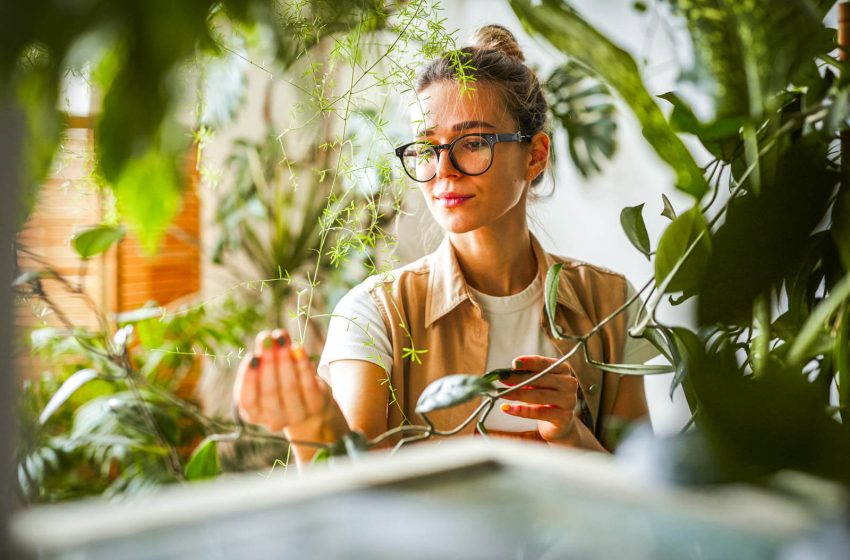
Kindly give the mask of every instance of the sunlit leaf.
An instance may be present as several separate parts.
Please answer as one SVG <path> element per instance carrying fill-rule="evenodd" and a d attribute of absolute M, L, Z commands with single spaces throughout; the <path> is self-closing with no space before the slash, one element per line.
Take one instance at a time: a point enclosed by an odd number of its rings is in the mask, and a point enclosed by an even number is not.
<path fill-rule="evenodd" d="M 98 371 L 91 369 L 82 369 L 71 375 L 53 395 L 41 413 L 38 420 L 41 425 L 45 424 L 53 415 L 74 393 L 84 385 L 98 377 Z"/>
<path fill-rule="evenodd" d="M 667 228 L 661 237 L 655 259 L 655 279 L 659 285 L 670 275 L 680 260 L 684 258 L 690 246 L 696 242 L 696 246 L 692 249 L 667 286 L 666 291 L 671 293 L 682 291 L 687 298 L 696 293 L 705 272 L 711 249 L 711 241 L 704 217 L 698 204 L 675 219 Z"/>
<path fill-rule="evenodd" d="M 554 338 L 561 338 L 563 333 L 555 321 L 557 308 L 557 299 L 560 276 L 560 273 L 563 267 L 563 263 L 558 263 L 548 268 L 545 284 L 545 290 L 546 296 L 545 305 L 545 309 L 549 323 L 551 333 Z"/>
<path fill-rule="evenodd" d="M 174 156 L 152 150 L 143 156 L 132 160 L 123 167 L 118 180 L 113 187 L 121 212 L 146 251 L 151 255 L 156 252 L 161 237 L 177 213 L 180 207 L 182 190 L 181 181 Z"/>
<path fill-rule="evenodd" d="M 642 214 L 644 203 L 634 207 L 627 207 L 622 210 L 620 214 L 620 223 L 627 237 L 634 247 L 636 248 L 649 259 L 651 250 L 649 237 L 646 228 Z"/>
<path fill-rule="evenodd" d="M 493 385 L 479 376 L 464 374 L 455 374 L 440 378 L 428 385 L 420 396 L 415 409 L 417 413 L 427 413 L 435 410 L 447 408 L 467 402 L 493 389 Z"/>
<path fill-rule="evenodd" d="M 82 259 L 86 260 L 107 251 L 111 246 L 123 239 L 125 233 L 124 228 L 120 227 L 102 225 L 83 230 L 72 235 L 72 246 Z"/>
<path fill-rule="evenodd" d="M 676 220 L 677 215 L 672 205 L 666 195 L 662 193 L 662 200 L 664 208 L 661 215 L 667 218 L 672 221 Z"/>
<path fill-rule="evenodd" d="M 793 364 L 800 364 L 803 359 L 811 354 L 811 347 L 817 344 L 826 322 L 839 308 L 844 303 L 850 299 L 850 272 L 830 291 L 828 296 L 816 306 L 800 330 L 791 347 L 788 357 L 789 362 Z"/>
<path fill-rule="evenodd" d="M 662 112 L 644 86 L 636 64 L 629 54 L 612 43 L 564 3 L 554 0 L 511 0 L 511 6 L 529 33 L 541 35 L 559 50 L 597 72 L 606 83 L 618 92 L 634 113 L 641 125 L 643 133 L 656 152 L 675 171 L 677 187 L 699 199 L 707 191 L 707 185 L 703 174 L 682 142 L 671 129 Z"/>
<path fill-rule="evenodd" d="M 216 477 L 220 472 L 220 466 L 218 454 L 218 445 L 216 439 L 206 438 L 194 450 L 189 460 L 185 466 L 184 473 L 187 480 L 192 481 L 207 479 Z"/>

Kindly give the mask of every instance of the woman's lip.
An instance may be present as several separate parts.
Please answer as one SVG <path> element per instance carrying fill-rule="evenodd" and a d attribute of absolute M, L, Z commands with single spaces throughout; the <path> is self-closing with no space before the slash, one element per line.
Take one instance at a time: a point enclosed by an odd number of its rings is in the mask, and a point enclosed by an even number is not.
<path fill-rule="evenodd" d="M 447 208 L 460 206 L 473 197 L 474 196 L 468 195 L 467 196 L 461 195 L 442 195 L 436 198 L 440 205 Z"/>

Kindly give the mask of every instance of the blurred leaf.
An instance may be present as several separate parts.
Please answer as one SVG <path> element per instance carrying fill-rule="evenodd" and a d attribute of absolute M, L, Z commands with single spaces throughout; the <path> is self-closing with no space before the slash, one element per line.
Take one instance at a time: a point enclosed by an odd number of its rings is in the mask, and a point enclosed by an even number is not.
<path fill-rule="evenodd" d="M 51 418 L 58 408 L 62 406 L 79 388 L 98 377 L 98 371 L 91 369 L 82 369 L 71 375 L 53 395 L 47 404 L 39 417 L 39 424 L 43 425 Z"/>
<path fill-rule="evenodd" d="M 651 250 L 649 237 L 645 225 L 642 214 L 644 203 L 634 207 L 627 207 L 622 210 L 620 216 L 620 223 L 627 237 L 634 247 L 636 248 L 649 259 Z"/>
<path fill-rule="evenodd" d="M 688 77 L 703 87 L 712 87 L 714 100 L 714 113 L 719 117 L 731 116 L 759 119 L 767 112 L 776 108 L 774 95 L 789 82 L 797 67 L 810 61 L 823 47 L 820 37 L 823 26 L 819 15 L 807 0 L 668 0 L 675 12 L 683 15 L 687 23 L 697 60 Z"/>
<path fill-rule="evenodd" d="M 669 92 L 658 96 L 674 105 L 670 118 L 671 127 L 678 132 L 693 134 L 698 137 L 705 148 L 720 160 L 730 162 L 737 156 L 736 149 L 740 145 L 739 132 L 745 121 L 739 117 L 730 117 L 720 118 L 712 122 L 706 123 L 701 122 L 686 103 L 673 92 Z"/>
<path fill-rule="evenodd" d="M 667 228 L 661 237 L 655 259 L 655 281 L 660 285 L 672 272 L 679 260 L 683 258 L 691 244 L 696 241 L 696 245 L 691 251 L 666 288 L 667 293 L 683 291 L 686 298 L 696 293 L 706 269 L 712 249 L 712 244 L 704 217 L 698 204 L 674 220 Z"/>
<path fill-rule="evenodd" d="M 33 49 L 27 59 L 18 69 L 18 101 L 26 110 L 26 133 L 23 150 L 23 190 L 21 200 L 23 206 L 18 218 L 21 226 L 34 208 L 43 180 L 47 175 L 53 162 L 62 137 L 62 121 L 58 108 L 59 73 L 56 60 L 47 53 Z M 0 76 L 0 86 L 2 86 L 5 76 Z"/>
<path fill-rule="evenodd" d="M 828 320 L 850 297 L 850 272 L 830 291 L 826 298 L 814 308 L 793 342 L 788 356 L 789 364 L 801 364 L 804 358 L 810 356 L 812 347 L 818 343 L 821 333 L 829 328 L 826 324 Z"/>
<path fill-rule="evenodd" d="M 206 438 L 196 447 L 191 456 L 184 469 L 184 473 L 188 481 L 194 481 L 212 478 L 216 477 L 220 472 L 220 466 L 218 454 L 217 443 L 216 439 Z"/>
<path fill-rule="evenodd" d="M 836 334 L 833 352 L 833 360 L 835 364 L 839 406 L 841 409 L 841 416 L 844 423 L 850 422 L 850 311 L 850 307 L 845 303 L 842 308 L 844 312 L 840 319 L 840 324 Z"/>
<path fill-rule="evenodd" d="M 418 399 L 415 411 L 421 414 L 462 404 L 479 396 L 494 388 L 492 384 L 478 376 L 466 374 L 453 374 L 438 379 L 427 386 Z"/>
<path fill-rule="evenodd" d="M 557 339 L 562 338 L 563 334 L 560 328 L 555 321 L 557 306 L 557 299 L 560 276 L 560 273 L 563 267 L 563 263 L 558 263 L 548 268 L 545 284 L 546 299 L 545 302 L 545 308 L 552 336 Z"/>
<path fill-rule="evenodd" d="M 676 173 L 677 187 L 698 199 L 706 193 L 707 185 L 701 171 L 684 145 L 672 130 L 655 102 L 645 88 L 636 64 L 628 53 L 616 46 L 578 15 L 575 11 L 556 0 L 511 0 L 510 5 L 529 33 L 542 35 L 555 47 L 584 65 L 597 71 L 602 79 L 619 93 L 621 97 L 630 107 L 641 124 L 643 133 L 656 152 Z"/>
<path fill-rule="evenodd" d="M 120 210 L 147 253 L 154 254 L 157 250 L 160 239 L 180 208 L 182 187 L 174 156 L 152 150 L 141 157 L 131 160 L 123 167 L 118 180 L 113 186 Z"/>
<path fill-rule="evenodd" d="M 137 323 L 153 319 L 159 319 L 164 317 L 166 311 L 165 308 L 157 306 L 146 306 L 140 308 L 115 314 L 115 320 L 117 324 Z"/>
<path fill-rule="evenodd" d="M 727 323 L 749 324 L 754 299 L 785 277 L 805 253 L 810 233 L 821 220 L 826 210 L 826 203 L 839 177 L 826 164 L 826 145 L 811 137 L 804 137 L 786 148 L 779 157 L 775 172 L 762 174 L 761 195 L 748 193 L 730 201 L 725 222 L 713 236 L 712 251 L 701 287 L 698 311 L 700 324 Z"/>
<path fill-rule="evenodd" d="M 850 180 L 846 180 L 840 187 L 833 205 L 831 214 L 832 222 L 830 230 L 840 255 L 845 270 L 850 270 Z"/>
<path fill-rule="evenodd" d="M 662 193 L 662 199 L 664 207 L 661 216 L 667 217 L 669 220 L 674 221 L 677 216 L 675 211 L 672 205 L 666 195 Z"/>
<path fill-rule="evenodd" d="M 567 132 L 569 151 L 572 160 L 582 176 L 587 177 L 600 170 L 600 160 L 611 158 L 616 150 L 616 110 L 608 87 L 599 81 L 588 69 L 573 61 L 569 61 L 553 72 L 546 81 L 544 91 L 549 93 L 549 103 L 554 117 Z"/>
<path fill-rule="evenodd" d="M 124 237 L 125 233 L 124 229 L 120 227 L 102 225 L 86 229 L 76 233 L 71 238 L 72 246 L 82 259 L 86 260 L 102 253 L 109 249 L 112 245 L 120 241 Z"/>
<path fill-rule="evenodd" d="M 353 459 L 359 457 L 369 450 L 368 440 L 359 431 L 351 431 L 343 436 L 342 441 L 347 456 Z"/>

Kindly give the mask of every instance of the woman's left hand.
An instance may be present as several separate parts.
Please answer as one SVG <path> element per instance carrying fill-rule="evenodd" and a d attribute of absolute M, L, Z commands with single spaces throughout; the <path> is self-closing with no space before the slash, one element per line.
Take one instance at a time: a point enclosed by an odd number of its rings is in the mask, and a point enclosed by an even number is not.
<path fill-rule="evenodd" d="M 575 428 L 574 410 L 577 403 L 578 382 L 570 365 L 563 363 L 546 375 L 535 381 L 531 385 L 523 387 L 505 396 L 504 399 L 521 403 L 502 403 L 502 409 L 506 414 L 538 420 L 538 430 L 542 438 L 548 442 L 554 442 L 566 439 Z M 544 370 L 557 361 L 555 358 L 533 355 L 515 357 L 513 369 L 531 371 L 533 374 L 515 374 L 502 382 L 510 386 L 519 384 L 534 374 Z"/>

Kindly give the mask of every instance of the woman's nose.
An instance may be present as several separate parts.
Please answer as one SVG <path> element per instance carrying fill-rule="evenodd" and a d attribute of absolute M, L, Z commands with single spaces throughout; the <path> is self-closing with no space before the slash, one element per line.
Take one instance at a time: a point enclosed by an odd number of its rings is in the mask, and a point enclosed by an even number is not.
<path fill-rule="evenodd" d="M 441 178 L 450 177 L 458 177 L 462 175 L 455 167 L 451 160 L 448 148 L 442 150 L 438 153 L 437 162 L 436 176 Z"/>

